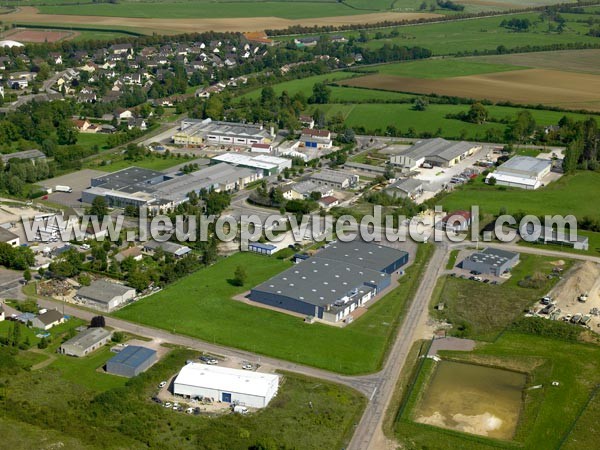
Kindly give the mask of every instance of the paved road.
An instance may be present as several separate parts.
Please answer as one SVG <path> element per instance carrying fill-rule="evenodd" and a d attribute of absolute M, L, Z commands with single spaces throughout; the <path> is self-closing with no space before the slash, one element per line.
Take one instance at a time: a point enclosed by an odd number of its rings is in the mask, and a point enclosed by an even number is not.
<path fill-rule="evenodd" d="M 436 246 L 435 251 L 425 270 L 421 283 L 398 332 L 388 358 L 382 371 L 374 375 L 377 389 L 372 395 L 363 416 L 356 429 L 353 438 L 348 447 L 349 450 L 377 450 L 396 447 L 384 436 L 382 428 L 383 421 L 400 374 L 414 340 L 418 325 L 428 316 L 428 305 L 438 277 L 445 266 L 447 252 L 445 246 Z"/>
<path fill-rule="evenodd" d="M 368 378 L 356 377 L 349 377 L 319 369 L 273 358 L 262 356 L 246 351 L 235 349 L 189 337 L 171 333 L 161 329 L 136 324 L 123 320 L 110 317 L 106 317 L 106 324 L 112 328 L 156 340 L 162 342 L 174 344 L 200 351 L 207 352 L 232 358 L 237 358 L 257 364 L 267 364 L 278 370 L 284 370 L 341 384 L 354 388 L 368 397 L 372 392 L 374 388 L 372 380 Z M 88 321 L 99 313 L 84 310 L 60 301 L 40 299 L 37 303 L 44 308 L 56 308 L 60 311 L 64 310 L 64 314 L 81 318 Z"/>

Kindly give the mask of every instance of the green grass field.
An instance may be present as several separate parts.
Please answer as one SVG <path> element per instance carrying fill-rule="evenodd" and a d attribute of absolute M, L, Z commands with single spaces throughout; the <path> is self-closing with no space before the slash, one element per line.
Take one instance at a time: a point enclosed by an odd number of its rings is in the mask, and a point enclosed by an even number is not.
<path fill-rule="evenodd" d="M 405 410 L 395 426 L 395 436 L 405 448 L 426 448 L 440 450 L 453 449 L 482 450 L 504 448 L 523 448 L 529 450 L 563 448 L 561 440 L 566 439 L 565 448 L 595 449 L 597 434 L 595 427 L 598 412 L 597 399 L 587 405 L 594 388 L 600 381 L 600 346 L 584 344 L 527 334 L 508 332 L 492 343 L 478 346 L 474 352 L 442 352 L 453 360 L 469 362 L 528 372 L 527 386 L 542 385 L 541 389 L 524 392 L 524 406 L 513 443 L 500 441 L 413 422 L 413 409 L 426 387 L 426 380 L 435 363 L 426 360 Z M 570 428 L 578 418 L 582 408 L 584 412 L 574 428 L 582 434 L 569 433 Z M 560 381 L 558 387 L 551 386 L 551 381 Z M 588 432 L 586 426 L 590 426 L 592 430 Z"/>
<path fill-rule="evenodd" d="M 175 157 L 164 158 L 161 156 L 153 156 L 144 158 L 137 161 L 132 161 L 118 158 L 107 159 L 108 163 L 99 164 L 100 161 L 104 161 L 106 159 L 95 160 L 86 164 L 86 167 L 111 172 L 123 169 L 132 166 L 136 166 L 148 169 L 160 171 L 169 169 L 179 164 L 182 164 L 191 161 L 191 159 Z"/>
<path fill-rule="evenodd" d="M 588 216 L 598 219 L 600 215 L 594 202 L 589 201 L 590 192 L 600 192 L 600 173 L 585 171 L 570 175 L 565 175 L 561 179 L 535 191 L 528 191 L 516 188 L 503 189 L 486 185 L 479 179 L 473 184 L 468 184 L 456 189 L 451 193 L 441 199 L 439 203 L 448 211 L 467 209 L 472 205 L 479 205 L 482 213 L 486 214 L 497 214 L 504 207 L 509 214 L 521 211 L 534 215 L 559 214 L 563 215 L 572 214 L 580 218 Z"/>
<path fill-rule="evenodd" d="M 549 280 L 544 277 L 551 272 L 554 266 L 550 263 L 557 258 L 544 257 L 525 254 L 521 254 L 519 264 L 513 268 L 511 278 L 502 284 L 492 285 L 475 281 L 447 276 L 439 279 L 431 303 L 432 307 L 440 303 L 444 303 L 444 311 L 431 311 L 436 317 L 444 319 L 455 325 L 452 331 L 460 336 L 481 340 L 492 340 L 507 326 L 523 314 L 523 311 L 532 305 L 550 290 L 557 280 L 556 278 Z M 526 288 L 518 285 L 524 278 L 535 274 L 542 274 L 544 280 L 539 288 Z M 569 261 L 566 268 L 573 262 Z"/>
<path fill-rule="evenodd" d="M 101 150 L 107 149 L 107 143 L 109 135 L 104 133 L 79 133 L 77 139 L 77 144 L 81 146 L 86 148 L 90 148 L 96 144 Z"/>
<path fill-rule="evenodd" d="M 226 18 L 277 17 L 288 19 L 302 19 L 363 14 L 375 11 L 363 10 L 350 7 L 343 3 L 329 0 L 293 1 L 241 1 L 234 2 L 222 1 L 194 0 L 192 1 L 172 1 L 168 2 L 148 1 L 143 2 L 133 1 L 126 1 L 115 4 L 101 3 L 74 4 L 65 6 L 59 5 L 39 6 L 40 13 L 49 14 L 60 14 L 141 18 L 169 18 L 178 19 L 201 18 Z"/>
<path fill-rule="evenodd" d="M 348 374 L 365 373 L 375 371 L 380 367 L 391 337 L 418 280 L 419 271 L 432 250 L 430 246 L 420 246 L 414 261 L 400 281 L 400 285 L 368 309 L 368 313 L 343 329 L 321 324 L 307 324 L 295 317 L 232 300 L 233 296 L 247 290 L 290 266 L 288 262 L 247 253 L 238 253 L 171 285 L 159 293 L 129 306 L 114 314 L 121 318 L 200 338 L 209 341 Z M 238 265 L 246 267 L 248 274 L 248 281 L 242 289 L 228 283 Z"/>
<path fill-rule="evenodd" d="M 518 70 L 527 68 L 528 67 L 508 64 L 502 64 L 472 61 L 468 61 L 451 58 L 445 58 L 443 59 L 431 59 L 391 64 L 387 64 L 379 66 L 369 66 L 368 70 L 370 71 L 374 69 L 381 74 L 407 77 L 422 78 L 434 78 L 432 79 L 473 75 Z"/>

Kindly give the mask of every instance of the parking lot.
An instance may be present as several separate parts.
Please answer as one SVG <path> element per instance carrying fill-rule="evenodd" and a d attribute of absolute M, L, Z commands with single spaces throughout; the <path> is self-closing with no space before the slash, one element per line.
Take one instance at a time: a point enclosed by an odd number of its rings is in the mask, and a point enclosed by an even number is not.
<path fill-rule="evenodd" d="M 106 174 L 106 172 L 89 169 L 85 169 L 68 174 L 43 181 L 43 187 L 51 188 L 53 192 L 48 195 L 48 199 L 53 202 L 67 207 L 78 208 L 82 207 L 81 199 L 82 191 L 90 187 L 90 182 L 92 178 Z M 72 193 L 60 192 L 54 192 L 54 190 L 57 185 L 68 186 L 72 188 Z"/>

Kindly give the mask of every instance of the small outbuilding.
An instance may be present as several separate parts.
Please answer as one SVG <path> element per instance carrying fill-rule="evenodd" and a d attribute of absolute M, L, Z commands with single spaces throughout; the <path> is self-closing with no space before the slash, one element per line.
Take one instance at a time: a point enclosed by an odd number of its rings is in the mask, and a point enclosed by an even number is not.
<path fill-rule="evenodd" d="M 277 392 L 279 385 L 279 376 L 275 374 L 270 374 L 208 365 L 196 363 L 190 363 L 183 367 L 174 382 L 174 394 L 192 398 L 210 398 L 219 401 L 256 408 L 265 408 Z"/>
<path fill-rule="evenodd" d="M 266 244 L 255 242 L 253 242 L 248 244 L 248 249 L 249 251 L 270 256 L 277 251 L 277 247 L 274 245 L 270 244 Z"/>
<path fill-rule="evenodd" d="M 106 372 L 113 374 L 131 378 L 145 371 L 157 361 L 157 351 L 144 347 L 131 345 L 126 347 L 114 357 L 107 362 L 106 367 Z"/>
<path fill-rule="evenodd" d="M 79 357 L 85 356 L 109 342 L 111 337 L 111 332 L 103 328 L 89 328 L 70 339 L 62 344 L 59 349 L 61 354 Z"/>

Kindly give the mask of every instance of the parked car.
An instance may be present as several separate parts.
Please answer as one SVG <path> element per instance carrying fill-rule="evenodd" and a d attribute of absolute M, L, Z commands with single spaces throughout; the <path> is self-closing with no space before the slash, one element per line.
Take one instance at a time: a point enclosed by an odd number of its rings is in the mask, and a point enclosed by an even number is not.
<path fill-rule="evenodd" d="M 252 364 L 248 363 L 243 363 L 242 365 L 242 369 L 247 370 L 253 370 L 254 368 L 254 366 Z"/>
<path fill-rule="evenodd" d="M 165 381 L 161 381 L 158 386 L 160 388 L 162 388 L 166 386 L 167 384 L 167 382 Z"/>
<path fill-rule="evenodd" d="M 170 408 L 172 407 L 172 403 L 170 402 L 166 402 L 165 404 L 164 402 L 164 407 L 166 408 Z"/>
<path fill-rule="evenodd" d="M 218 364 L 218 360 L 214 358 L 206 356 L 200 356 L 200 358 L 199 359 L 206 364 L 210 365 L 214 365 Z"/>

